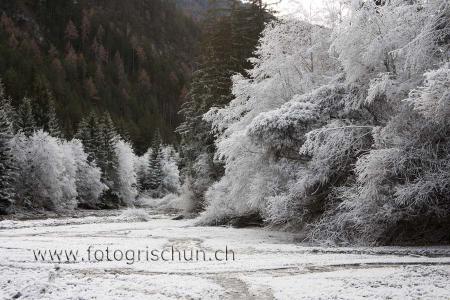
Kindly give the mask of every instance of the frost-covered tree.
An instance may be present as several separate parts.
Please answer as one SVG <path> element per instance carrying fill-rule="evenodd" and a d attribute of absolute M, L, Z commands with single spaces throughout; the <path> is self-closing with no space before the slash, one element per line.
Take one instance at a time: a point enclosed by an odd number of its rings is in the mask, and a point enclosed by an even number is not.
<path fill-rule="evenodd" d="M 115 148 L 117 159 L 118 167 L 117 165 L 118 178 L 118 194 L 121 201 L 123 205 L 130 206 L 134 205 L 134 202 L 137 196 L 137 175 L 134 167 L 136 158 L 132 147 L 129 143 L 122 140 L 116 142 Z"/>
<path fill-rule="evenodd" d="M 222 222 L 234 216 L 257 213 L 262 214 L 268 198 L 286 189 L 294 171 L 296 162 L 289 163 L 287 159 L 290 155 L 279 141 L 267 136 L 263 139 L 265 144 L 255 143 L 256 133 L 252 133 L 252 127 L 257 126 L 254 121 L 259 115 L 277 108 L 293 99 L 295 95 L 303 94 L 328 81 L 335 73 L 334 69 L 335 63 L 328 53 L 330 33 L 328 29 L 311 25 L 297 19 L 272 23 L 266 28 L 260 41 L 260 45 L 255 53 L 256 57 L 252 59 L 253 67 L 249 72 L 250 79 L 240 75 L 233 77 L 233 93 L 235 98 L 227 107 L 220 109 L 213 109 L 205 115 L 206 120 L 211 121 L 218 138 L 216 143 L 217 151 L 216 158 L 225 162 L 225 176 L 206 193 L 209 208 L 203 218 L 209 222 Z M 280 135 L 289 138 L 289 132 L 281 132 Z M 316 112 L 312 111 L 311 115 L 315 118 Z"/>
<path fill-rule="evenodd" d="M 448 68 L 445 62 L 448 58 L 448 38 L 450 34 L 449 3 L 437 1 L 390 1 L 378 8 L 368 2 L 353 12 L 352 21 L 346 24 L 361 34 L 352 35 L 339 31 L 335 40 L 342 63 L 348 74 L 347 78 L 362 89 L 367 89 L 367 97 L 360 102 L 353 101 L 354 105 L 366 108 L 373 117 L 371 123 L 376 126 L 372 132 L 373 145 L 356 162 L 356 182 L 347 182 L 344 187 L 336 188 L 333 196 L 337 205 L 331 206 L 322 219 L 314 225 L 310 239 L 329 240 L 346 243 L 390 243 L 402 239 L 436 241 L 442 237 L 441 232 L 449 227 L 445 215 L 448 205 L 447 177 L 448 159 L 448 124 L 442 122 L 448 100 Z M 425 83 L 422 75 L 431 67 L 437 67 L 435 71 L 425 73 Z M 374 24 L 377 28 L 372 35 L 362 34 L 374 30 Z M 362 61 L 354 60 L 355 56 L 361 57 Z M 364 46 L 354 48 L 355 44 Z M 357 78 L 352 76 L 362 73 Z"/>
<path fill-rule="evenodd" d="M 440 68 L 426 73 L 424 85 L 410 92 L 400 113 L 385 126 L 374 131 L 375 142 L 374 149 L 360 159 L 356 166 L 357 178 L 356 183 L 342 189 L 338 194 L 343 200 L 339 206 L 324 217 L 313 232 L 311 237 L 319 239 L 331 239 L 335 241 L 347 243 L 390 243 L 398 239 L 424 240 L 438 242 L 445 236 L 448 229 L 448 223 L 450 203 L 450 122 L 450 70 L 448 62 Z"/>
<path fill-rule="evenodd" d="M 84 150 L 82 143 L 76 139 L 64 144 L 68 156 L 72 156 L 75 160 L 76 172 L 76 186 L 78 197 L 78 206 L 84 208 L 96 208 L 100 206 L 100 197 L 103 192 L 107 190 L 107 186 L 101 181 L 101 171 L 94 162 L 89 161 L 88 155 Z"/>
<path fill-rule="evenodd" d="M 180 174 L 178 166 L 179 154 L 175 151 L 174 147 L 169 145 L 162 148 L 161 151 L 161 166 L 162 176 L 161 189 L 164 196 L 171 193 L 176 194 L 180 193 L 181 187 L 180 178 Z"/>
<path fill-rule="evenodd" d="M 76 205 L 77 192 L 75 175 L 76 169 L 75 161 L 65 149 L 60 140 L 51 136 L 47 133 L 40 130 L 28 137 L 21 133 L 17 134 L 12 141 L 12 151 L 18 164 L 18 179 L 16 182 L 18 205 L 33 208 L 44 208 L 54 210 L 68 208 L 74 208 Z"/>

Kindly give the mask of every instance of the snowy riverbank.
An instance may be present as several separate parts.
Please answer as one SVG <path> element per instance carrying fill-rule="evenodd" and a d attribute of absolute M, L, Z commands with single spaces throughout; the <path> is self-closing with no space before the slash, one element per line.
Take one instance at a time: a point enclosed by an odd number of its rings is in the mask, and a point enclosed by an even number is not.
<path fill-rule="evenodd" d="M 20 299 L 192 299 L 355 299 L 361 298 L 450 299 L 450 247 L 407 248 L 395 247 L 369 248 L 340 248 L 310 247 L 294 243 L 294 236 L 288 233 L 270 231 L 263 229 L 237 229 L 225 227 L 193 227 L 193 220 L 174 221 L 170 216 L 150 212 L 147 222 L 142 216 L 134 218 L 127 214 L 112 215 L 107 213 L 75 218 L 63 218 L 43 220 L 13 221 L 7 220 L 0 223 L 0 299 L 9 299 L 15 296 Z M 173 247 L 180 250 L 201 249 L 208 253 L 227 247 L 235 253 L 235 261 L 141 261 L 130 264 L 125 261 L 97 261 L 57 264 L 49 262 L 36 262 L 33 250 L 58 249 L 70 249 L 83 254 L 90 245 L 94 249 L 156 249 L 165 249 Z"/>

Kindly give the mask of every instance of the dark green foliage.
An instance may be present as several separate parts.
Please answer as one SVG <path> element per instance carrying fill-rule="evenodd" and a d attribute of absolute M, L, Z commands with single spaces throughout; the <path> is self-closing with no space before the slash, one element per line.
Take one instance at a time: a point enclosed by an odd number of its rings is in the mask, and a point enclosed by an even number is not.
<path fill-rule="evenodd" d="M 36 129 L 36 125 L 33 112 L 31 99 L 29 98 L 24 98 L 21 105 L 19 106 L 17 116 L 16 123 L 19 130 L 23 132 L 26 136 L 31 136 Z"/>
<path fill-rule="evenodd" d="M 162 142 L 159 130 L 157 130 L 154 135 L 151 148 L 151 153 L 149 156 L 148 173 L 147 171 L 148 177 L 147 186 L 149 190 L 153 192 L 153 195 L 157 193 L 161 186 L 162 180 L 162 168 L 161 163 L 162 155 L 161 150 L 162 152 Z"/>
<path fill-rule="evenodd" d="M 9 119 L 5 110 L 1 106 L 0 111 L 0 214 L 7 214 L 10 210 L 11 207 L 14 202 L 14 190 L 13 186 L 14 180 L 14 164 L 9 144 L 13 136 L 12 133 L 12 125 Z"/>
<path fill-rule="evenodd" d="M 100 133 L 97 115 L 93 112 L 86 117 L 81 120 L 79 124 L 78 129 L 74 137 L 78 139 L 83 143 L 84 149 L 88 155 L 89 162 L 95 161 L 98 155 L 99 143 L 101 139 L 100 137 Z"/>
<path fill-rule="evenodd" d="M 91 111 L 109 111 L 120 132 L 127 132 L 139 152 L 143 152 L 149 146 L 154 128 L 161 128 L 165 139 L 173 139 L 172 131 L 177 125 L 180 94 L 190 78 L 191 69 L 190 64 L 195 54 L 195 47 L 199 34 L 198 26 L 178 9 L 173 1 L 161 0 L 81 0 L 77 1 L 45 0 L 36 1 L 18 0 L 5 0 L 0 2 L 0 75 L 4 80 L 8 93 L 13 97 L 16 108 L 24 96 L 32 98 L 36 125 L 40 127 L 47 127 L 48 98 L 47 90 L 54 95 L 56 111 L 61 121 L 61 129 L 66 136 L 72 136 L 76 124 Z"/>
<path fill-rule="evenodd" d="M 56 113 L 55 103 L 53 98 L 49 95 L 48 105 L 47 124 L 47 130 L 50 134 L 51 136 L 56 137 L 61 137 L 62 135 L 60 128 L 58 119 Z"/>
<path fill-rule="evenodd" d="M 115 145 L 119 137 L 116 132 L 114 125 L 110 116 L 108 113 L 104 113 L 100 120 L 98 125 L 99 139 L 99 146 L 97 152 L 97 164 L 101 169 L 103 173 L 104 179 L 110 189 L 114 189 L 115 185 L 117 181 L 117 158 L 115 150 Z"/>

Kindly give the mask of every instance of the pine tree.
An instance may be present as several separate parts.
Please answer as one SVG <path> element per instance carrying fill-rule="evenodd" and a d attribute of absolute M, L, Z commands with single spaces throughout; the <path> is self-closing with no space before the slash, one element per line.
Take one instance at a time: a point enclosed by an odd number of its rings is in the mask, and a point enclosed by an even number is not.
<path fill-rule="evenodd" d="M 0 214 L 5 214 L 9 212 L 11 206 L 14 202 L 14 195 L 15 195 L 13 186 L 14 180 L 14 163 L 12 155 L 10 148 L 10 142 L 13 136 L 12 131 L 12 125 L 8 118 L 6 111 L 2 108 L 0 108 Z"/>
<path fill-rule="evenodd" d="M 26 136 L 31 136 L 36 129 L 36 124 L 33 113 L 31 99 L 26 97 L 23 100 L 21 105 L 19 106 L 17 120 L 17 125 L 18 129 L 22 131 Z"/>
<path fill-rule="evenodd" d="M 62 137 L 62 133 L 60 129 L 59 122 L 57 118 L 55 103 L 53 97 L 49 91 L 48 93 L 48 100 L 47 125 L 47 129 L 51 136 L 56 137 Z"/>
<path fill-rule="evenodd" d="M 234 3 L 231 15 L 232 47 L 232 54 L 231 61 L 234 73 L 241 73 L 245 75 L 245 71 L 252 67 L 251 62 L 247 59 L 252 56 L 255 50 L 262 32 L 264 29 L 266 23 L 273 19 L 272 15 L 268 12 L 266 5 L 262 3 L 262 0 L 253 0 L 246 4 L 238 3 Z"/>
<path fill-rule="evenodd" d="M 162 181 L 162 168 L 161 164 L 162 148 L 162 142 L 160 132 L 161 131 L 157 130 L 156 131 L 153 138 L 151 149 L 152 147 L 152 151 L 149 157 L 149 161 L 148 168 L 149 166 L 148 174 L 147 185 L 149 189 L 157 193 L 161 185 Z"/>
<path fill-rule="evenodd" d="M 75 25 L 72 21 L 73 20 L 69 20 L 69 21 L 66 27 L 65 33 L 65 37 L 69 40 L 74 40 L 78 39 L 79 35 L 78 31 Z"/>
<path fill-rule="evenodd" d="M 93 131 L 93 138 L 97 137 L 99 142 L 96 154 L 97 164 L 101 169 L 104 183 L 108 186 L 109 190 L 103 197 L 103 204 L 108 207 L 118 207 L 120 204 L 120 199 L 118 198 L 119 192 L 118 160 L 115 149 L 117 143 L 119 138 L 113 122 L 109 113 L 105 112 L 99 121 L 97 132 Z"/>
<path fill-rule="evenodd" d="M 97 160 L 99 144 L 100 144 L 100 134 L 97 115 L 93 111 L 88 116 L 82 119 L 79 124 L 75 137 L 81 141 L 85 150 L 88 155 L 89 162 L 93 162 L 93 161 Z"/>
<path fill-rule="evenodd" d="M 16 118 L 17 118 L 17 114 L 12 104 L 12 100 L 11 98 L 6 96 L 5 93 L 4 86 L 1 80 L 0 81 L 0 108 L 5 112 L 7 117 L 9 121 L 12 125 L 13 131 L 14 133 Z"/>

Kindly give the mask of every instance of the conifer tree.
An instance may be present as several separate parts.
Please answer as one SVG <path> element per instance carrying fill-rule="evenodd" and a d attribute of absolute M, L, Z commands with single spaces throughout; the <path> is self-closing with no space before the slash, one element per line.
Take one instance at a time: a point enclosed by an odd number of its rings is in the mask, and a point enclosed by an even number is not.
<path fill-rule="evenodd" d="M 251 68 L 251 62 L 247 59 L 252 56 L 255 50 L 262 32 L 264 29 L 266 23 L 273 19 L 262 0 L 253 0 L 246 4 L 238 3 L 234 3 L 231 15 L 232 49 L 231 65 L 232 64 L 234 73 L 241 73 L 245 76 L 245 71 Z"/>
<path fill-rule="evenodd" d="M 157 130 L 156 131 L 153 138 L 151 149 L 152 147 L 152 151 L 149 157 L 149 161 L 148 168 L 149 166 L 148 175 L 148 188 L 153 191 L 157 192 L 161 185 L 162 179 L 161 153 L 162 149 L 162 142 L 160 132 L 161 131 Z"/>
<path fill-rule="evenodd" d="M 2 107 L 0 110 L 0 214 L 5 214 L 9 212 L 11 206 L 14 202 L 14 195 L 15 195 L 13 186 L 14 180 L 14 162 L 11 151 L 10 146 L 10 142 L 13 136 L 12 131 L 12 125 L 7 115 L 6 111 Z"/>
<path fill-rule="evenodd" d="M 77 29 L 75 25 L 72 21 L 73 20 L 69 20 L 68 24 L 67 24 L 65 32 L 65 36 L 68 40 L 72 41 L 77 39 L 79 36 L 78 30 Z"/>
<path fill-rule="evenodd" d="M 103 198 L 103 203 L 108 207 L 116 207 L 120 205 L 118 196 L 119 194 L 119 187 L 118 160 L 115 149 L 117 143 L 119 138 L 113 122 L 109 113 L 105 112 L 99 121 L 98 130 L 93 132 L 93 137 L 97 137 L 99 142 L 96 154 L 97 164 L 101 169 L 104 183 L 108 186 L 109 189 Z"/>
<path fill-rule="evenodd" d="M 18 129 L 22 131 L 26 136 L 31 136 L 36 129 L 36 124 L 33 113 L 31 99 L 26 97 L 23 100 L 21 105 L 19 106 L 17 120 L 17 125 Z"/>
<path fill-rule="evenodd" d="M 92 111 L 88 116 L 82 119 L 79 124 L 75 137 L 81 141 L 85 150 L 88 155 L 88 160 L 91 162 L 97 160 L 98 152 L 100 141 L 100 134 L 97 115 Z"/>
<path fill-rule="evenodd" d="M 56 111 L 55 102 L 50 92 L 49 93 L 48 103 L 47 122 L 47 129 L 51 136 L 56 137 L 62 137 L 62 133 L 60 129 L 59 122 L 57 118 Z"/>
<path fill-rule="evenodd" d="M 1 108 L 5 113 L 9 121 L 12 125 L 13 133 L 15 130 L 15 124 L 17 116 L 15 109 L 12 104 L 12 100 L 11 98 L 6 96 L 5 93 L 4 86 L 1 80 L 0 81 L 0 106 Z"/>

